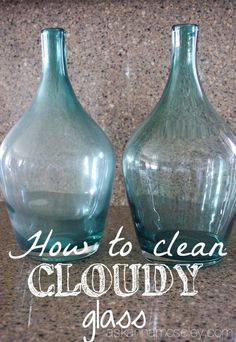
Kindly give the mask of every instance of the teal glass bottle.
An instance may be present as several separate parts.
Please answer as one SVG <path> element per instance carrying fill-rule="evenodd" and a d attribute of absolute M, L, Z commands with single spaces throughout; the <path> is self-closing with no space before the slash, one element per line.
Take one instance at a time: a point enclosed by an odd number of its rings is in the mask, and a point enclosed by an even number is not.
<path fill-rule="evenodd" d="M 198 32 L 198 26 L 191 24 L 173 25 L 172 32 L 172 64 L 168 80 L 161 99 L 152 112 L 134 134 L 126 146 L 123 156 L 123 170 L 128 198 L 138 238 L 144 257 L 152 261 L 163 262 L 170 265 L 178 263 L 202 263 L 206 265 L 212 265 L 219 261 L 225 253 L 236 211 L 236 138 L 231 129 L 215 111 L 210 104 L 203 90 L 199 80 L 196 64 L 196 48 Z M 184 243 L 188 244 L 186 248 L 181 254 L 177 247 Z M 166 254 L 168 245 L 172 247 L 170 253 Z M 196 253 L 199 248 L 203 248 L 203 253 Z"/>
<path fill-rule="evenodd" d="M 102 238 L 107 211 L 111 195 L 114 176 L 115 162 L 114 152 L 110 142 L 102 130 L 85 111 L 77 99 L 73 90 L 67 73 L 65 53 L 64 30 L 59 28 L 45 28 L 41 32 L 43 61 L 41 80 L 35 96 L 30 107 L 22 117 L 6 136 L 0 148 L 0 185 L 17 241 L 23 251 L 28 251 L 32 246 L 34 239 L 28 239 L 41 230 L 40 238 L 37 245 L 43 244 L 49 236 L 43 255 L 39 255 L 40 249 L 32 251 L 30 255 L 40 260 L 53 261 L 64 261 L 78 259 L 88 256 L 96 251 Z M 66 256 L 62 253 L 67 246 L 68 251 L 77 248 L 77 252 Z M 50 248 L 56 243 L 58 254 L 54 250 L 55 254 L 49 255 Z M 84 242 L 88 243 L 88 248 L 84 248 Z"/>

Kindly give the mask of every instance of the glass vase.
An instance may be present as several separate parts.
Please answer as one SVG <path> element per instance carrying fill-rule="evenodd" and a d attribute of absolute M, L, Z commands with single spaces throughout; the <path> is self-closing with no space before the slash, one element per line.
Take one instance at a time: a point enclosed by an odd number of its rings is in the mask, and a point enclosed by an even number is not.
<path fill-rule="evenodd" d="M 123 156 L 123 170 L 128 198 L 138 239 L 144 256 L 147 260 L 162 262 L 171 265 L 178 263 L 202 263 L 207 266 L 214 264 L 220 260 L 225 253 L 236 211 L 236 138 L 231 129 L 215 111 L 207 99 L 199 80 L 196 64 L 196 49 L 198 30 L 198 26 L 191 24 L 173 25 L 172 32 L 172 64 L 168 80 L 161 99 L 152 112 L 134 134 L 126 146 Z M 178 248 L 182 244 L 188 244 L 182 254 Z M 168 254 L 168 247 L 172 247 Z"/>
<path fill-rule="evenodd" d="M 78 259 L 89 256 L 97 250 L 103 234 L 105 220 L 112 190 L 114 176 L 115 158 L 112 146 L 105 134 L 86 112 L 78 101 L 73 90 L 67 73 L 65 53 L 64 30 L 59 28 L 48 28 L 41 31 L 43 60 L 41 80 L 31 106 L 6 136 L 0 148 L 0 185 L 17 241 L 23 251 L 28 251 L 32 246 L 34 239 L 28 239 L 41 230 L 40 238 L 37 244 L 47 243 L 44 253 L 40 255 L 41 249 L 31 251 L 30 256 L 47 261 L 64 261 Z M 70 251 L 75 247 L 77 251 L 65 256 L 64 250 Z M 53 256 L 48 253 L 52 247 L 55 252 Z M 84 241 L 89 247 L 84 248 Z"/>

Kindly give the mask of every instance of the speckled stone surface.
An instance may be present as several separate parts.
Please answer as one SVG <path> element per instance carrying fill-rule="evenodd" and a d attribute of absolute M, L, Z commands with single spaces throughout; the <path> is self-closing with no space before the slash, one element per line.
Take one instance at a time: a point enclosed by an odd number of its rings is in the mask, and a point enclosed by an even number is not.
<path fill-rule="evenodd" d="M 182 283 L 177 276 L 177 274 L 173 269 L 174 282 L 170 291 L 159 297 L 143 297 L 144 285 L 144 276 L 140 271 L 139 291 L 134 295 L 123 299 L 114 294 L 113 286 L 100 300 L 100 313 L 112 308 L 116 322 L 127 309 L 132 317 L 136 317 L 140 311 L 144 310 L 147 321 L 145 330 L 133 330 L 127 329 L 122 332 L 118 329 L 101 329 L 97 330 L 95 341 L 132 341 L 136 342 L 143 341 L 151 342 L 158 341 L 236 341 L 236 249 L 236 232 L 234 230 L 226 258 L 216 266 L 200 270 L 195 283 L 195 287 L 199 292 L 195 297 L 181 297 Z M 73 341 L 77 342 L 82 341 L 83 336 L 89 337 L 88 330 L 82 327 L 82 323 L 87 313 L 96 308 L 96 299 L 86 296 L 83 292 L 77 296 L 60 298 L 51 297 L 39 298 L 32 295 L 28 288 L 28 276 L 37 263 L 29 259 L 13 260 L 8 257 L 9 250 L 19 255 L 19 253 L 5 210 L 1 204 L 0 209 L 0 247 L 1 266 L 0 279 L 1 283 L 0 304 L 0 342 L 49 341 Z M 138 263 L 145 263 L 138 246 L 129 211 L 127 207 L 123 206 L 110 208 L 106 227 L 105 236 L 98 252 L 88 259 L 73 264 L 70 274 L 70 281 L 71 287 L 81 281 L 82 272 L 90 265 L 96 263 L 104 263 L 111 271 L 113 265 L 119 263 L 133 264 Z M 123 236 L 134 244 L 131 254 L 126 257 L 108 257 L 109 241 L 114 238 L 120 225 L 124 225 Z M 43 276 L 42 289 L 46 290 L 50 284 L 55 283 L 55 277 Z M 127 288 L 130 288 L 130 274 L 127 278 Z"/>
<path fill-rule="evenodd" d="M 0 141 L 27 108 L 35 92 L 40 77 L 41 63 L 40 31 L 42 27 L 63 27 L 67 32 L 67 50 L 69 74 L 76 93 L 82 104 L 91 115 L 103 128 L 110 138 L 116 150 L 117 160 L 116 180 L 112 202 L 116 204 L 125 204 L 126 200 L 120 166 L 121 156 L 124 146 L 132 133 L 149 113 L 160 97 L 167 79 L 170 62 L 171 36 L 171 26 L 176 23 L 191 22 L 200 24 L 200 34 L 198 58 L 201 79 L 209 99 L 217 111 L 228 121 L 232 128 L 236 130 L 235 83 L 236 53 L 236 0 L 184 0 L 114 1 L 54 1 L 36 0 L 7 1 L 2 0 L 0 4 L 0 39 L 1 43 L 0 56 Z"/>

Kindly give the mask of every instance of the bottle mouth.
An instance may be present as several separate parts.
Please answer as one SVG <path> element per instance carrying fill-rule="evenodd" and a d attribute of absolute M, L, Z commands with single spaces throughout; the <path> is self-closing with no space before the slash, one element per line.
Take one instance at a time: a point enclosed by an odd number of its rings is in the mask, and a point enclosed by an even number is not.
<path fill-rule="evenodd" d="M 41 33 L 48 32 L 53 32 L 55 33 L 60 32 L 64 34 L 65 34 L 65 30 L 62 28 L 57 27 L 53 28 L 54 27 L 49 27 L 47 28 L 43 28 L 41 29 Z"/>
<path fill-rule="evenodd" d="M 193 30 L 198 31 L 199 29 L 199 25 L 190 23 L 184 23 L 182 24 L 177 24 L 172 26 L 172 30 L 175 31 L 184 30 L 182 29 L 187 30 Z"/>

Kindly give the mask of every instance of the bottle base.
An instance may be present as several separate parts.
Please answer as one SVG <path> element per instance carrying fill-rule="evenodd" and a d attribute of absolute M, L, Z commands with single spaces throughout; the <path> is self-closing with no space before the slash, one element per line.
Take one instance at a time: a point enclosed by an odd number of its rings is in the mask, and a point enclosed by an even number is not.
<path fill-rule="evenodd" d="M 168 266 L 173 267 L 177 264 L 185 265 L 189 264 L 192 265 L 196 263 L 200 263 L 204 265 L 202 266 L 205 267 L 213 266 L 221 261 L 224 258 L 219 258 L 203 260 L 195 260 L 179 259 L 171 258 L 173 259 L 168 258 L 155 256 L 155 255 L 150 253 L 143 250 L 142 249 L 142 253 L 145 259 L 150 262 L 154 263 L 158 263 L 165 264 Z"/>
<path fill-rule="evenodd" d="M 43 253 L 43 255 L 41 256 L 37 253 L 32 252 L 28 254 L 29 257 L 33 259 L 38 261 L 51 262 L 60 262 L 77 261 L 88 257 L 97 252 L 98 249 L 100 244 L 101 243 L 97 242 L 92 245 L 89 245 L 87 249 L 86 248 L 86 253 L 81 254 L 77 255 L 69 255 L 67 256 L 63 255 L 63 252 L 60 253 L 55 256 L 52 256 L 48 253 Z M 83 250 L 84 249 L 81 249 L 77 251 L 79 252 Z"/>

